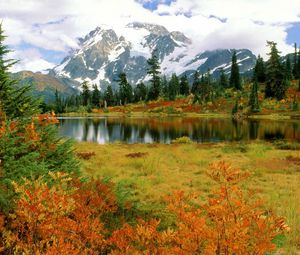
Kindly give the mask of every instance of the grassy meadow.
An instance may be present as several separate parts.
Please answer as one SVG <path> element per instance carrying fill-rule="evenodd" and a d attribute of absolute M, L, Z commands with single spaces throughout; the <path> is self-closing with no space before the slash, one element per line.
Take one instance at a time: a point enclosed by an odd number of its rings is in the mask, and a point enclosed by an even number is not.
<path fill-rule="evenodd" d="M 277 245 L 282 246 L 283 254 L 299 254 L 300 242 L 300 184 L 300 150 L 280 149 L 273 144 L 262 142 L 240 143 L 200 144 L 189 143 L 181 144 L 124 144 L 120 143 L 101 145 L 93 143 L 82 142 L 76 144 L 77 152 L 95 152 L 94 156 L 87 160 L 81 160 L 84 175 L 99 178 L 110 178 L 115 184 L 116 193 L 121 201 L 130 201 L 138 211 L 150 216 L 158 216 L 166 221 L 170 220 L 163 210 L 163 197 L 177 190 L 182 190 L 188 192 L 198 192 L 204 196 L 213 188 L 213 184 L 206 174 L 210 163 L 216 161 L 225 161 L 245 171 L 249 171 L 252 175 L 244 183 L 245 189 L 255 190 L 261 198 L 265 200 L 266 208 L 275 212 L 286 219 L 287 223 L 291 228 L 290 234 L 276 241 Z"/>

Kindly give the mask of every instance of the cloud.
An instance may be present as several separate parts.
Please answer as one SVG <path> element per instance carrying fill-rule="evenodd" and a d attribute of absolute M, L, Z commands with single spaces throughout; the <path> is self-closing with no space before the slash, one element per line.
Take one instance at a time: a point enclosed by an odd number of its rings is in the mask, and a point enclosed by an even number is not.
<path fill-rule="evenodd" d="M 9 53 L 8 57 L 12 59 L 15 59 L 20 61 L 15 65 L 13 67 L 11 71 L 14 72 L 18 72 L 24 70 L 29 70 L 34 72 L 41 71 L 52 68 L 56 65 L 53 63 L 49 62 L 43 58 L 40 52 L 36 49 L 32 48 L 33 49 L 17 50 Z M 19 56 L 23 56 L 20 60 Z"/>
<path fill-rule="evenodd" d="M 165 26 L 171 31 L 177 30 L 181 31 L 194 40 L 194 46 L 197 51 L 211 50 L 218 48 L 248 48 L 256 54 L 267 55 L 266 40 L 273 40 L 278 42 L 278 48 L 284 53 L 292 51 L 292 47 L 286 43 L 287 31 L 291 24 L 300 21 L 300 0 L 283 1 L 279 0 L 183 0 L 84 0 L 33 0 L 26 0 L 26 4 L 21 4 L 19 0 L 0 0 L 0 16 L 3 21 L 3 25 L 8 37 L 6 42 L 12 48 L 19 49 L 14 55 L 28 64 L 19 67 L 37 69 L 38 63 L 42 67 L 54 65 L 39 51 L 39 57 L 32 55 L 24 60 L 24 50 L 20 50 L 20 44 L 30 44 L 33 48 L 42 48 L 49 51 L 62 52 L 67 53 L 72 48 L 78 47 L 78 38 L 83 36 L 99 25 L 106 24 L 121 32 L 124 24 L 134 21 L 157 23 Z M 32 65 L 29 63 L 32 56 Z"/>

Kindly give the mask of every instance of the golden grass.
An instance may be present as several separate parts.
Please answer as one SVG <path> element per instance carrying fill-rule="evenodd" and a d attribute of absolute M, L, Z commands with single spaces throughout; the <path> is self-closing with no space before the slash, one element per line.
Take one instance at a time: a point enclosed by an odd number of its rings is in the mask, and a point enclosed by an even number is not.
<path fill-rule="evenodd" d="M 110 177 L 112 181 L 123 186 L 130 191 L 128 199 L 139 204 L 143 210 L 158 208 L 163 196 L 171 193 L 175 190 L 194 191 L 205 193 L 211 191 L 213 183 L 206 175 L 206 171 L 210 162 L 224 160 L 244 170 L 248 170 L 252 175 L 244 185 L 248 188 L 257 190 L 265 201 L 268 208 L 285 217 L 292 230 L 285 243 L 285 251 L 289 254 L 297 254 L 296 251 L 300 246 L 300 166 L 286 158 L 292 156 L 300 159 L 300 151 L 277 150 L 270 144 L 261 142 L 254 142 L 245 144 L 234 143 L 214 144 L 174 144 L 170 145 L 160 144 L 149 145 L 145 144 L 118 144 L 100 145 L 92 143 L 80 143 L 76 145 L 78 152 L 95 152 L 96 156 L 87 161 L 82 161 L 84 174 L 95 177 Z M 131 157 L 127 154 L 139 153 L 141 157 Z"/>

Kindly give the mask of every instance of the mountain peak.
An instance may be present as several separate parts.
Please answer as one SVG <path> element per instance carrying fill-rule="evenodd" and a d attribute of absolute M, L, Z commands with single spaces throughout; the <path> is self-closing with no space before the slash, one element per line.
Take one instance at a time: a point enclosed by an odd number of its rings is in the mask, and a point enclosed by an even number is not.
<path fill-rule="evenodd" d="M 76 81 L 75 86 L 86 80 L 91 84 L 95 84 L 104 88 L 110 83 L 115 87 L 117 86 L 116 81 L 120 72 L 126 72 L 129 83 L 136 84 L 142 81 L 147 81 L 147 60 L 151 55 L 152 50 L 156 50 L 160 63 L 162 73 L 168 75 L 174 73 L 180 75 L 185 73 L 191 75 L 197 70 L 201 73 L 206 73 L 209 68 L 213 76 L 217 77 L 222 67 L 227 75 L 230 71 L 231 59 L 234 49 L 221 49 L 201 52 L 196 51 L 191 39 L 187 37 L 180 31 L 174 31 L 170 32 L 163 26 L 149 23 L 133 22 L 126 25 L 122 29 L 115 31 L 111 27 L 100 25 L 86 35 L 80 42 L 79 48 L 66 57 L 62 63 L 53 69 L 52 74 L 59 78 L 65 78 Z M 255 63 L 255 57 L 251 51 L 244 49 L 236 50 L 239 66 L 242 73 L 252 69 Z"/>
<path fill-rule="evenodd" d="M 129 28 L 140 29 L 145 29 L 149 31 L 150 33 L 161 36 L 161 35 L 165 35 L 169 34 L 169 32 L 164 26 L 150 23 L 134 22 L 127 24 L 128 29 Z"/>

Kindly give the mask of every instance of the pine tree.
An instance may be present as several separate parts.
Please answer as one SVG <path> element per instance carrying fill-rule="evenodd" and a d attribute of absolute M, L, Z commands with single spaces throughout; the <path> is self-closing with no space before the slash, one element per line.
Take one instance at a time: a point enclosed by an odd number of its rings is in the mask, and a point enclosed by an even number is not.
<path fill-rule="evenodd" d="M 55 93 L 55 112 L 58 113 L 64 113 L 65 111 L 65 103 L 64 103 L 62 98 L 60 97 L 58 92 L 56 88 Z"/>
<path fill-rule="evenodd" d="M 125 105 L 132 102 L 133 97 L 133 93 L 132 86 L 128 83 L 126 74 L 123 72 L 119 74 L 119 81 L 118 79 L 119 85 L 119 96 L 122 104 Z"/>
<path fill-rule="evenodd" d="M 300 79 L 300 47 L 298 53 L 297 68 L 297 78 Z"/>
<path fill-rule="evenodd" d="M 113 106 L 115 102 L 113 90 L 112 91 L 112 86 L 110 85 L 108 85 L 104 93 L 104 99 L 106 102 L 107 106 Z"/>
<path fill-rule="evenodd" d="M 200 74 L 197 70 L 194 74 L 193 78 L 193 82 L 191 90 L 191 94 L 192 93 L 195 95 L 199 93 L 200 87 Z"/>
<path fill-rule="evenodd" d="M 186 75 L 183 75 L 180 79 L 180 94 L 186 96 L 190 95 L 189 94 L 189 85 L 188 80 Z"/>
<path fill-rule="evenodd" d="M 227 88 L 228 86 L 228 81 L 223 69 L 221 69 L 220 72 L 220 78 L 219 83 L 222 88 Z"/>
<path fill-rule="evenodd" d="M 101 98 L 101 94 L 99 90 L 97 85 L 95 84 L 93 84 L 92 88 L 93 86 L 93 88 L 91 101 L 93 106 L 95 107 L 99 107 L 100 100 Z"/>
<path fill-rule="evenodd" d="M 211 98 L 211 94 L 212 90 L 211 83 L 210 71 L 209 68 L 205 76 L 202 75 L 201 79 L 201 83 L 200 88 L 199 95 L 201 102 L 202 103 L 206 104 Z"/>
<path fill-rule="evenodd" d="M 169 100 L 175 100 L 176 97 L 179 93 L 178 94 L 179 90 L 179 80 L 176 74 L 172 74 L 171 78 L 169 82 Z"/>
<path fill-rule="evenodd" d="M 81 85 L 82 93 L 81 91 L 82 105 L 87 106 L 90 102 L 90 93 L 89 86 L 87 81 L 84 81 Z"/>
<path fill-rule="evenodd" d="M 239 67 L 237 63 L 237 61 L 236 52 L 234 51 L 232 58 L 232 64 L 231 69 L 230 82 L 229 82 L 231 87 L 233 87 L 238 90 L 240 90 L 242 89 L 241 84 L 239 71 Z"/>
<path fill-rule="evenodd" d="M 135 102 L 144 101 L 146 100 L 147 96 L 147 88 L 143 82 L 142 82 L 138 84 L 137 85 L 134 90 L 134 98 Z"/>
<path fill-rule="evenodd" d="M 263 59 L 259 54 L 258 57 L 256 61 L 256 64 L 254 70 L 254 80 L 255 78 L 258 82 L 263 83 L 265 82 L 266 78 L 266 74 L 265 65 Z"/>
<path fill-rule="evenodd" d="M 267 43 L 270 48 L 270 52 L 268 55 L 270 56 L 267 62 L 266 70 L 267 78 L 266 83 L 265 97 L 274 97 L 278 100 L 284 99 L 286 91 L 287 87 L 287 82 L 285 78 L 285 72 L 283 67 L 280 61 L 280 56 L 276 46 L 277 45 L 275 42 L 269 41 Z"/>
<path fill-rule="evenodd" d="M 9 69 L 17 62 L 6 58 L 6 55 L 11 51 L 3 43 L 6 37 L 2 29 L 2 25 L 0 22 L 0 113 L 3 117 L 1 118 L 5 119 L 6 117 L 10 119 L 15 118 L 29 117 L 39 112 L 39 108 L 40 100 L 34 99 L 29 95 L 31 88 L 30 86 L 18 86 L 18 81 L 11 78 L 9 73 Z"/>
<path fill-rule="evenodd" d="M 161 88 L 160 83 L 160 76 L 159 78 L 160 73 L 160 69 L 159 60 L 156 54 L 156 50 L 154 50 L 150 59 L 147 60 L 148 65 L 149 67 L 147 71 L 147 72 L 151 77 L 150 81 L 151 83 L 151 87 L 149 93 L 149 99 L 151 100 L 155 100 L 159 97 Z"/>
<path fill-rule="evenodd" d="M 299 78 L 298 67 L 299 63 L 297 53 L 297 45 L 295 42 L 294 46 L 295 50 L 293 58 L 293 75 L 295 79 Z"/>
<path fill-rule="evenodd" d="M 161 80 L 162 94 L 162 95 L 164 98 L 168 98 L 169 96 L 169 86 L 168 81 L 165 75 L 164 75 Z"/>
<path fill-rule="evenodd" d="M 250 96 L 249 101 L 249 107 L 250 105 L 251 112 L 259 112 L 259 108 L 258 93 L 258 84 L 256 79 L 254 79 L 254 82 L 253 82 Z"/>
<path fill-rule="evenodd" d="M 287 80 L 291 81 L 293 78 L 292 68 L 290 58 L 288 54 L 285 65 L 285 76 Z"/>

